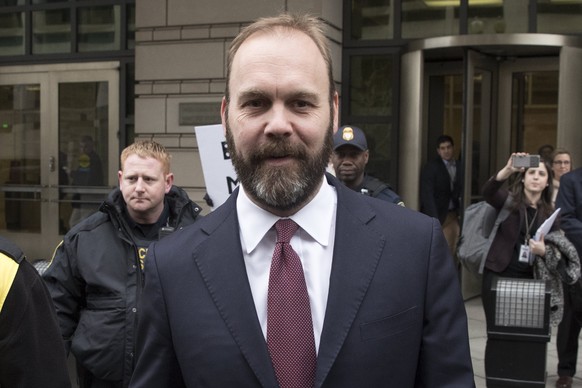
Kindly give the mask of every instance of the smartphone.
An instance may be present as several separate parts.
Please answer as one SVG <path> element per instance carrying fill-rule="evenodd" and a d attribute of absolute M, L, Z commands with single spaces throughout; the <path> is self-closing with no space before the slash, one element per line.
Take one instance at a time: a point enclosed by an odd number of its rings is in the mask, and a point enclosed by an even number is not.
<path fill-rule="evenodd" d="M 538 167 L 540 162 L 540 156 L 538 155 L 514 155 L 512 158 L 513 167 L 516 168 L 523 168 Z"/>

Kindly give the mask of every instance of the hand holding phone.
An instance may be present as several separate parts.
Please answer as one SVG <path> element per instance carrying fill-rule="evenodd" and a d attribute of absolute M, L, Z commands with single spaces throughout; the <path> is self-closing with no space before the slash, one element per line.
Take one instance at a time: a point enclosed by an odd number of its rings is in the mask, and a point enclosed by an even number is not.
<path fill-rule="evenodd" d="M 540 162 L 540 156 L 538 155 L 515 155 L 513 156 L 512 157 L 512 164 L 514 168 L 525 168 L 538 167 Z"/>

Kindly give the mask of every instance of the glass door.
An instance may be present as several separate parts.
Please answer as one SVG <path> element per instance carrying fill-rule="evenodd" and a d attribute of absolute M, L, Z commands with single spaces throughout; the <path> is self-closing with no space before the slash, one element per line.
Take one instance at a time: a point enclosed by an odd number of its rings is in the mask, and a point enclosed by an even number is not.
<path fill-rule="evenodd" d="M 491 142 L 496 133 L 495 122 L 492 118 L 495 107 L 493 103 L 496 99 L 492 98 L 496 90 L 497 63 L 493 58 L 476 52 L 472 50 L 466 50 L 464 61 L 465 69 L 464 74 L 463 103 L 462 160 L 464 167 L 464 180 L 462 204 L 464 209 L 472 203 L 482 200 L 481 189 L 486 181 L 492 174 L 492 167 L 490 162 L 491 148 Z M 464 300 L 480 295 L 481 291 L 481 279 L 470 273 L 463 266 L 461 274 L 461 283 Z"/>
<path fill-rule="evenodd" d="M 560 125 L 559 107 L 558 103 L 560 90 L 559 59 L 555 57 L 547 58 L 522 58 L 505 62 L 500 65 L 498 126 L 508 129 L 500 133 L 496 143 L 498 152 L 496 156 L 497 167 L 505 164 L 511 152 L 523 151 L 533 154 L 537 154 L 542 146 L 549 145 L 553 148 L 568 146 L 566 142 L 558 145 L 558 129 Z M 566 132 L 573 130 L 569 128 Z"/>
<path fill-rule="evenodd" d="M 64 234 L 77 222 L 97 210 L 99 204 L 117 183 L 118 153 L 117 127 L 118 123 L 118 73 L 113 63 L 104 64 L 31 67 L 29 72 L 20 72 L 16 69 L 0 69 L 0 202 L 0 233 L 19 244 L 31 260 L 51 258 L 54 249 Z"/>
<path fill-rule="evenodd" d="M 484 55 L 472 50 L 466 50 L 465 55 L 464 89 L 463 100 L 464 98 L 462 157 L 465 172 L 463 194 L 463 203 L 465 207 L 482 199 L 481 190 L 484 184 L 492 174 L 494 168 L 491 163 L 492 142 L 496 136 L 496 124 L 492 114 L 496 108 L 495 104 L 496 99 L 492 98 L 496 91 L 497 70 L 498 65 L 494 58 Z"/>
<path fill-rule="evenodd" d="M 21 76 L 2 76 L 0 87 L 0 229 L 4 233 L 20 233 L 41 234 L 41 206 L 43 194 L 43 188 L 46 184 L 41 175 L 41 117 L 47 114 L 46 106 L 40 102 L 47 99 L 47 78 L 39 74 L 33 74 L 27 77 Z"/>
<path fill-rule="evenodd" d="M 465 167 L 463 203 L 467 205 L 480 199 L 481 188 L 490 175 L 490 160 L 491 142 L 495 137 L 495 122 L 492 118 L 494 110 L 492 95 L 496 90 L 497 65 L 494 59 L 467 49 L 464 62 L 426 64 L 425 83 L 428 87 L 426 94 L 426 113 L 424 123 L 426 130 L 426 160 L 436 157 L 436 138 L 443 134 L 451 136 L 455 145 L 455 158 L 459 158 Z"/>
<path fill-rule="evenodd" d="M 58 91 L 58 114 L 57 121 L 58 135 L 57 156 L 51 155 L 50 158 L 56 159 L 58 168 L 59 233 L 63 234 L 83 219 L 95 212 L 109 191 L 109 187 L 116 183 L 110 180 L 108 154 L 110 133 L 109 106 L 109 81 L 100 81 L 84 80 L 78 76 L 74 81 L 66 80 L 55 80 L 54 85 Z M 112 160 L 115 167 L 118 165 Z M 111 135 L 115 137 L 116 131 Z"/>

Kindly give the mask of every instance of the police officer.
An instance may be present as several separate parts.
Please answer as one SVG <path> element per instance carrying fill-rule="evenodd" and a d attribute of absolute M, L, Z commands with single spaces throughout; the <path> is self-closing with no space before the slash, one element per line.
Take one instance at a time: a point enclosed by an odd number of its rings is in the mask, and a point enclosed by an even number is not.
<path fill-rule="evenodd" d="M 28 262 L 20 249 L 10 241 L 0 236 L 0 388 L 36 388 L 40 387 L 55 388 L 70 388 L 70 381 L 67 371 L 65 350 L 51 298 L 42 279 L 33 266 Z"/>
<path fill-rule="evenodd" d="M 369 152 L 366 138 L 364 132 L 358 127 L 346 125 L 340 128 L 333 137 L 334 143 L 334 151 L 332 155 L 332 163 L 337 177 L 348 187 L 363 194 L 378 198 L 404 207 L 404 202 L 392 189 L 389 185 L 376 178 L 365 173 L 365 168 L 368 162 L 369 156 Z"/>
<path fill-rule="evenodd" d="M 114 189 L 100 207 L 99 211 L 86 218 L 69 231 L 57 248 L 50 266 L 43 275 L 54 302 L 61 329 L 61 333 L 77 362 L 80 388 L 123 388 L 128 386 L 134 368 L 135 338 L 135 328 L 137 324 L 137 307 L 143 285 L 143 263 L 149 244 L 194 222 L 202 209 L 190 200 L 186 192 L 173 184 L 174 177 L 170 169 L 170 155 L 161 144 L 149 140 L 136 142 L 125 148 L 120 157 L 119 188 Z"/>

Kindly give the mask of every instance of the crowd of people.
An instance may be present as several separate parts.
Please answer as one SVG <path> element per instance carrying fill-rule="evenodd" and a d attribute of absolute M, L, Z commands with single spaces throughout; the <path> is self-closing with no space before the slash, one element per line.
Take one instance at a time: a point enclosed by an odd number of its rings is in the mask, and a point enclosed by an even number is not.
<path fill-rule="evenodd" d="M 454 140 L 446 134 L 437 139 L 436 155 L 420 172 L 420 213 L 407 208 L 390 185 L 366 173 L 370 152 L 364 129 L 351 125 L 338 126 L 339 99 L 333 79 L 331 55 L 320 20 L 306 15 L 283 15 L 263 18 L 244 28 L 231 44 L 227 59 L 226 91 L 221 104 L 221 120 L 240 185 L 224 204 L 205 217 L 183 189 L 175 186 L 168 150 L 152 140 L 134 142 L 121 152 L 117 186 L 95 212 L 78 218 L 57 247 L 42 280 L 15 245 L 0 237 L 0 387 L 70 387 L 65 357 L 74 354 L 79 388 L 125 388 L 258 386 L 286 388 L 324 386 L 473 387 L 474 378 L 469 347 L 467 319 L 458 280 L 458 265 L 454 260 L 462 213 L 463 164 L 455 158 Z M 515 152 L 503 167 L 484 184 L 483 196 L 496 210 L 509 206 L 510 214 L 500 226 L 486 260 L 482 286 L 483 306 L 488 315 L 492 285 L 499 277 L 549 280 L 553 297 L 551 324 L 558 325 L 558 388 L 570 388 L 576 368 L 578 338 L 582 320 L 582 291 L 578 285 L 582 247 L 582 169 L 573 170 L 570 152 L 559 148 L 542 156 L 537 166 L 515 167 Z M 562 212 L 549 233 L 534 239 L 535 230 L 559 207 Z"/>

